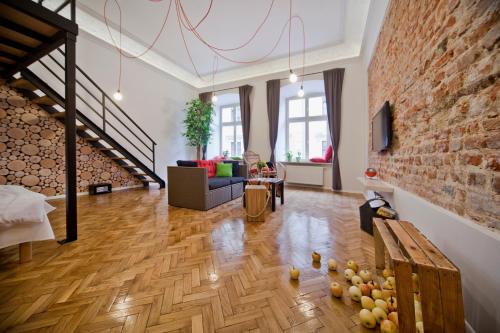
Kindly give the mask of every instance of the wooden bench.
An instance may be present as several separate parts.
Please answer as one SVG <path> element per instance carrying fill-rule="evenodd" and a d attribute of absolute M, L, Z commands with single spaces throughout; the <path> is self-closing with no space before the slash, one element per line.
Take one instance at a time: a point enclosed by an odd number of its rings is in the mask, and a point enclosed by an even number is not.
<path fill-rule="evenodd" d="M 385 269 L 386 253 L 389 258 L 389 264 L 395 273 L 398 308 L 399 332 L 416 332 L 415 319 L 414 296 L 412 277 L 413 272 L 418 273 L 424 328 L 424 332 L 435 332 L 460 333 L 465 331 L 462 292 L 460 274 L 459 270 L 428 240 L 418 230 L 412 223 L 402 221 L 374 219 L 375 260 L 377 269 Z"/>

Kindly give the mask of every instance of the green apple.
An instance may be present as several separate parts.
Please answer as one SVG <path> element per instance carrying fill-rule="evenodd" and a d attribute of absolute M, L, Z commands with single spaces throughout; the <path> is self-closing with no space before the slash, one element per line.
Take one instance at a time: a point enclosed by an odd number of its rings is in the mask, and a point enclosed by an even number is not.
<path fill-rule="evenodd" d="M 357 302 L 359 302 L 362 296 L 360 289 L 356 286 L 351 286 L 349 289 L 349 293 L 351 297 L 351 299 Z"/>
<path fill-rule="evenodd" d="M 374 328 L 376 325 L 377 324 L 376 319 L 374 315 L 371 311 L 366 309 L 362 309 L 359 314 L 360 321 L 363 326 L 367 328 Z"/>
<path fill-rule="evenodd" d="M 377 323 L 382 323 L 380 322 L 386 319 L 387 319 L 387 315 L 385 311 L 381 308 L 377 306 L 371 310 L 376 319 Z"/>
<path fill-rule="evenodd" d="M 376 299 L 375 301 L 375 305 L 378 307 L 382 308 L 387 314 L 388 312 L 388 306 L 386 302 L 384 300 L 380 299 Z"/>
<path fill-rule="evenodd" d="M 349 268 L 344 271 L 344 278 L 345 276 L 346 280 L 351 281 L 352 277 L 356 274 L 355 273 L 351 268 L 350 270 Z"/>
<path fill-rule="evenodd" d="M 337 269 L 337 263 L 334 259 L 330 258 L 327 263 L 328 265 L 328 269 L 331 271 L 336 271 Z"/>
<path fill-rule="evenodd" d="M 352 284 L 358 287 L 363 283 L 363 281 L 361 277 L 357 275 L 354 275 L 351 279 Z"/>
<path fill-rule="evenodd" d="M 358 275 L 362 278 L 364 283 L 367 283 L 372 280 L 372 275 L 370 271 L 365 269 L 363 270 L 361 270 Z"/>

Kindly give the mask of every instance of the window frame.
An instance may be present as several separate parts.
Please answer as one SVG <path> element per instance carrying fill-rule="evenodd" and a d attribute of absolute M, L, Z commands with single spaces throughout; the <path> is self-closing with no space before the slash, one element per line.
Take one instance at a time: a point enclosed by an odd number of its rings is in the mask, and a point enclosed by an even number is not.
<path fill-rule="evenodd" d="M 310 158 L 309 153 L 309 122 L 316 121 L 322 121 L 326 120 L 327 130 L 327 145 L 331 145 L 331 138 L 328 121 L 328 114 L 317 116 L 309 116 L 309 98 L 320 97 L 324 98 L 326 103 L 326 95 L 319 93 L 312 93 L 314 94 L 309 94 L 302 97 L 294 96 L 289 97 L 285 99 L 286 106 L 285 107 L 286 110 L 285 115 L 286 119 L 285 130 L 285 146 L 286 152 L 290 151 L 289 144 L 289 127 L 290 123 L 305 123 L 305 150 L 304 154 L 305 155 L 301 156 L 302 161 L 304 159 L 308 160 Z M 305 117 L 299 117 L 289 118 L 289 102 L 292 100 L 300 100 L 305 99 Z"/>
<path fill-rule="evenodd" d="M 237 107 L 241 107 L 239 103 L 234 103 L 232 104 L 222 105 L 219 107 L 220 113 L 219 117 L 220 123 L 220 129 L 219 133 L 220 141 L 220 155 L 223 156 L 223 130 L 224 126 L 233 126 L 233 138 L 236 145 L 237 126 L 242 126 L 241 117 L 241 109 L 240 112 L 240 121 L 236 121 L 236 113 Z M 232 116 L 233 122 L 223 122 L 223 109 L 230 108 L 232 109 Z M 244 152 L 244 147 L 242 145 L 242 156 Z M 230 150 L 230 156 L 235 156 Z"/>

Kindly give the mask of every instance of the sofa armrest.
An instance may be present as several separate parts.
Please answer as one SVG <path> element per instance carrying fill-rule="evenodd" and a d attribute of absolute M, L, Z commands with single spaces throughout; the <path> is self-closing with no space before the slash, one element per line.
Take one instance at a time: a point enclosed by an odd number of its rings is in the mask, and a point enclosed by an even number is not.
<path fill-rule="evenodd" d="M 248 165 L 246 164 L 240 164 L 239 167 L 239 174 L 238 176 L 246 178 L 248 178 Z"/>
<path fill-rule="evenodd" d="M 169 204 L 175 206 L 202 210 L 205 209 L 206 199 L 208 192 L 208 170 L 205 168 L 189 167 L 167 166 L 168 199 Z"/>

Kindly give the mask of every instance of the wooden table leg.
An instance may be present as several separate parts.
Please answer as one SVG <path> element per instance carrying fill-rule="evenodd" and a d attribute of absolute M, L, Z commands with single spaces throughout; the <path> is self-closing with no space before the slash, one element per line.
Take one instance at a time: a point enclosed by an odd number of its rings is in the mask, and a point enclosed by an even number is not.
<path fill-rule="evenodd" d="M 383 270 L 385 267 L 385 246 L 379 231 L 376 225 L 374 223 L 373 232 L 374 237 L 375 257 L 376 269 Z"/>
<path fill-rule="evenodd" d="M 24 263 L 28 262 L 32 260 L 32 243 L 30 242 L 27 242 L 19 244 L 19 261 L 20 263 Z"/>

